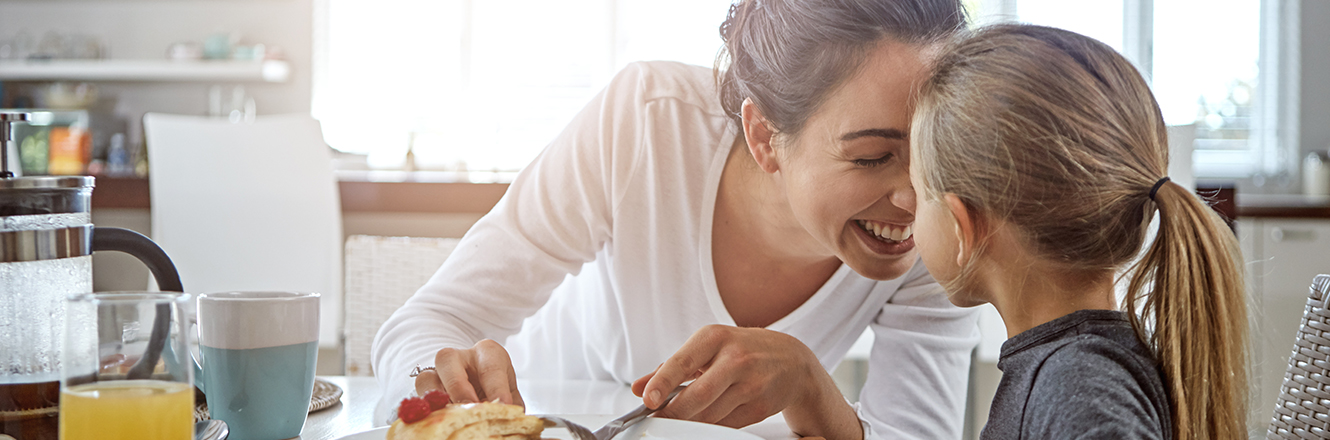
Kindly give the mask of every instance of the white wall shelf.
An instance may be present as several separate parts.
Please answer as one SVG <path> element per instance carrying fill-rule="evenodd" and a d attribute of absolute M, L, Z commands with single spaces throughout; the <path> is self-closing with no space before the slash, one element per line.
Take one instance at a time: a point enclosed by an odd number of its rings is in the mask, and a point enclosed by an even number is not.
<path fill-rule="evenodd" d="M 0 61 L 0 81 L 64 81 L 167 82 L 262 82 L 279 83 L 288 81 L 291 73 L 290 65 L 285 61 L 272 60 L 260 61 L 237 61 L 229 60 L 205 61 L 145 60 L 51 60 L 47 61 Z"/>

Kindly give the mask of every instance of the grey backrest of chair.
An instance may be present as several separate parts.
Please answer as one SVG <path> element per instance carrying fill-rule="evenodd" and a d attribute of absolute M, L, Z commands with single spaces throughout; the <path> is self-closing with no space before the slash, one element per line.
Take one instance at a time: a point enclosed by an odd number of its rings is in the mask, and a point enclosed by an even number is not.
<path fill-rule="evenodd" d="M 349 376 L 371 376 L 370 353 L 372 342 L 378 330 L 387 319 L 435 273 L 460 241 L 455 238 L 393 237 L 353 235 L 345 243 L 345 331 L 344 364 L 345 374 Z"/>
<path fill-rule="evenodd" d="M 1330 438 L 1330 312 L 1325 307 L 1330 285 L 1330 275 L 1318 275 L 1312 283 L 1308 300 L 1274 415 L 1266 439 L 1321 439 Z"/>

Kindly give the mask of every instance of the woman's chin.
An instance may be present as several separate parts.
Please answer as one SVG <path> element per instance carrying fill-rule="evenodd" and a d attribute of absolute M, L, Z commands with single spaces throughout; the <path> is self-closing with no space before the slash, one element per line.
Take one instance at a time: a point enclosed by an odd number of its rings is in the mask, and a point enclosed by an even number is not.
<path fill-rule="evenodd" d="M 888 258 L 877 256 L 870 258 L 850 258 L 842 260 L 857 273 L 866 278 L 881 281 L 894 280 L 906 274 L 913 266 L 916 259 L 916 252 L 912 250 L 906 253 Z"/>

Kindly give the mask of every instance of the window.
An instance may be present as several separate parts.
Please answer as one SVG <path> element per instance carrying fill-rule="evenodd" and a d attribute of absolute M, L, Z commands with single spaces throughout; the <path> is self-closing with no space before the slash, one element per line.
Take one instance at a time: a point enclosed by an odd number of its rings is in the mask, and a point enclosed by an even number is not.
<path fill-rule="evenodd" d="M 322 65 L 316 74 L 313 112 L 322 122 L 328 144 L 342 151 L 367 154 L 371 168 L 401 168 L 409 146 L 420 169 L 518 171 L 540 152 L 619 69 L 631 61 L 661 59 L 711 66 L 721 45 L 718 29 L 731 3 L 727 0 L 511 0 L 503 2 L 468 0 L 323 0 Z"/>
<path fill-rule="evenodd" d="M 1044 0 L 1016 0 L 1016 8 L 1019 21 L 1065 29 L 1082 34 L 1100 41 L 1120 52 L 1123 52 L 1124 28 L 1123 0 L 1088 1 Z"/>
<path fill-rule="evenodd" d="M 1254 165 L 1262 147 L 1254 111 L 1258 84 L 1260 45 L 1260 2 L 1256 0 L 1169 0 L 1154 2 L 1153 68 L 1152 87 L 1168 125 L 1195 125 L 1193 164 L 1198 174 L 1207 177 L 1247 177 L 1257 170 Z"/>
<path fill-rule="evenodd" d="M 400 169 L 410 146 L 421 169 L 515 171 L 525 166 L 624 65 L 635 60 L 668 59 L 711 67 L 721 43 L 717 31 L 731 0 L 514 0 L 499 2 L 472 0 L 320 0 L 323 18 L 313 111 L 323 123 L 327 141 L 338 150 L 367 154 L 371 168 Z M 1279 147 L 1277 99 L 1270 79 L 1278 64 L 1260 57 L 1278 47 L 1261 24 L 1278 22 L 1262 11 L 1263 0 L 965 0 L 977 21 L 1014 20 L 1065 28 L 1101 40 L 1133 59 L 1151 84 L 1169 125 L 1194 126 L 1193 162 L 1198 177 L 1246 177 L 1255 173 L 1278 174 L 1297 161 Z"/>
<path fill-rule="evenodd" d="M 1262 47 L 1279 47 L 1261 28 L 1279 25 L 1279 19 L 1264 13 L 1262 0 L 1116 0 L 1094 1 L 1037 0 L 974 0 L 969 3 L 981 22 L 1012 20 L 1067 29 L 1095 38 L 1120 51 L 1135 63 L 1147 79 L 1169 126 L 1191 127 L 1180 133 L 1194 133 L 1193 152 L 1190 159 L 1197 178 L 1246 178 L 1254 175 L 1287 173 L 1290 163 L 1276 132 L 1278 112 L 1263 108 L 1281 105 L 1272 86 L 1278 64 L 1261 57 L 1273 55 Z"/>

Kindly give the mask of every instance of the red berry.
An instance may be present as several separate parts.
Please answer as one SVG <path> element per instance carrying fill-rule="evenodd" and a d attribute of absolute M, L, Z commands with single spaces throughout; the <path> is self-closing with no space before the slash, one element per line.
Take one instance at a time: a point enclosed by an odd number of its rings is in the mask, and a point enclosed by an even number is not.
<path fill-rule="evenodd" d="M 400 404 L 398 410 L 398 417 L 405 423 L 413 423 L 425 419 L 431 412 L 429 403 L 418 397 L 412 397 L 403 400 Z"/>
<path fill-rule="evenodd" d="M 450 395 L 441 390 L 432 390 L 425 394 L 423 398 L 428 403 L 431 410 L 438 410 L 444 408 L 450 401 Z"/>

